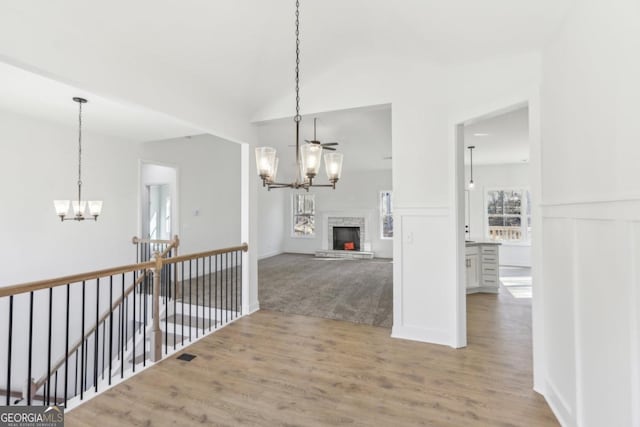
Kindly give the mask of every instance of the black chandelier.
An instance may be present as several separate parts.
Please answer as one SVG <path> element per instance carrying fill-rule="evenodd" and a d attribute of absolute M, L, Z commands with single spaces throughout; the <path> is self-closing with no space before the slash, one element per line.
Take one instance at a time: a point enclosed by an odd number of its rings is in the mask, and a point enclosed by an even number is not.
<path fill-rule="evenodd" d="M 77 183 L 78 189 L 78 196 L 77 200 L 54 200 L 54 206 L 57 214 L 62 221 L 73 220 L 78 221 L 82 221 L 86 219 L 90 219 L 96 221 L 102 210 L 103 201 L 83 201 L 81 197 L 82 195 L 82 181 L 81 177 L 82 167 L 82 108 L 83 104 L 88 103 L 86 99 L 74 96 L 73 101 L 79 104 L 78 125 L 78 179 Z M 73 215 L 68 216 L 70 209 Z"/>
<path fill-rule="evenodd" d="M 296 102 L 296 112 L 294 119 L 296 130 L 296 181 L 289 183 L 280 183 L 276 181 L 276 177 L 279 160 L 276 155 L 276 149 L 271 147 L 259 147 L 255 149 L 257 172 L 262 181 L 264 187 L 269 189 L 276 188 L 288 188 L 309 190 L 310 187 L 330 187 L 334 189 L 341 175 L 343 158 L 343 154 L 336 152 L 329 152 L 324 154 L 326 172 L 330 184 L 317 184 L 313 182 L 321 167 L 323 146 L 315 141 L 310 141 L 306 144 L 300 145 L 300 123 L 302 119 L 300 112 L 300 97 L 299 90 L 300 74 L 299 69 L 300 61 L 299 0 L 296 0 L 295 23 L 296 47 L 295 84 Z"/>

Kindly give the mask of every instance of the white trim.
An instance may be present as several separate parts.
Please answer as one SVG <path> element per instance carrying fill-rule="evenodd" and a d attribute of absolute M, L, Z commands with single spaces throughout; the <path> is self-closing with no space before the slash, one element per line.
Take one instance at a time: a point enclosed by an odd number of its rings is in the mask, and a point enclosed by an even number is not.
<path fill-rule="evenodd" d="M 442 329 L 426 329 L 418 327 L 402 325 L 403 326 L 398 326 L 394 325 L 392 328 L 391 338 L 403 339 L 447 346 L 451 347 L 450 336 L 450 332 Z"/>
<path fill-rule="evenodd" d="M 631 402 L 640 402 L 640 289 L 640 273 L 637 262 L 640 258 L 636 241 L 636 237 L 640 236 L 640 222 L 633 222 L 629 224 L 629 234 L 632 238 L 630 239 L 631 269 L 630 298 L 629 297 L 630 309 L 630 321 L 631 325 L 630 330 L 631 335 L 630 337 L 631 349 L 630 353 L 631 379 Z M 631 413 L 632 425 L 640 426 L 640 406 L 632 404 Z"/>
<path fill-rule="evenodd" d="M 260 310 L 260 306 L 259 302 L 256 302 L 250 305 L 243 305 L 242 309 L 244 314 L 243 313 L 243 317 L 254 313 Z"/>
<path fill-rule="evenodd" d="M 573 418 L 573 414 L 569 406 L 566 401 L 557 390 L 557 389 L 547 377 L 546 382 L 546 390 L 547 392 L 545 397 L 547 402 L 553 413 L 562 426 L 566 427 L 575 425 L 570 422 Z"/>
<path fill-rule="evenodd" d="M 274 251 L 263 254 L 258 255 L 258 260 L 260 260 L 268 258 L 279 255 L 284 253 L 285 252 L 281 250 L 277 250 L 275 251 Z"/>

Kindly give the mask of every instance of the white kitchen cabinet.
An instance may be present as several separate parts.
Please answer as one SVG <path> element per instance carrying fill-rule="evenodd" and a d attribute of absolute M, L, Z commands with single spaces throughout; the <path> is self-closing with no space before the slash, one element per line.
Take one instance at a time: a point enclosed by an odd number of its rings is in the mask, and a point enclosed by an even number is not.
<path fill-rule="evenodd" d="M 499 243 L 487 242 L 467 242 L 466 247 L 466 253 L 465 268 L 467 293 L 485 292 L 490 293 L 498 293 L 499 287 Z"/>

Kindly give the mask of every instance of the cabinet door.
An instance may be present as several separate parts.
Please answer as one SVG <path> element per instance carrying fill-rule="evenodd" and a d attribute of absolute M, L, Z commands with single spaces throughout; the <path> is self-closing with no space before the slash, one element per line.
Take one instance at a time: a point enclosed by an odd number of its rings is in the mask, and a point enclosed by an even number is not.
<path fill-rule="evenodd" d="M 479 256 L 476 254 L 467 254 L 466 257 L 466 284 L 467 288 L 474 288 L 480 286 L 480 269 Z"/>

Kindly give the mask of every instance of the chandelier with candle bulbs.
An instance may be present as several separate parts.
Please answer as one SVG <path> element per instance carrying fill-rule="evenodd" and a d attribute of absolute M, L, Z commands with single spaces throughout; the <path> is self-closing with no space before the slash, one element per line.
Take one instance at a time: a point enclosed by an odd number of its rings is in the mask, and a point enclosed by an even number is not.
<path fill-rule="evenodd" d="M 82 167 L 82 108 L 83 104 L 88 103 L 86 99 L 74 96 L 73 101 L 78 103 L 79 107 L 78 124 L 78 179 L 77 183 L 78 189 L 78 196 L 77 200 L 54 200 L 54 206 L 57 214 L 62 221 L 72 220 L 81 221 L 88 219 L 96 221 L 102 210 L 103 201 L 82 201 L 82 181 L 81 177 Z M 72 216 L 68 216 L 71 209 Z"/>
<path fill-rule="evenodd" d="M 302 119 L 300 112 L 300 95 L 299 90 L 300 74 L 299 69 L 300 64 L 299 11 L 300 1 L 296 0 L 295 22 L 296 48 L 295 82 L 296 104 L 296 113 L 294 117 L 296 132 L 295 148 L 296 152 L 296 181 L 287 183 L 277 182 L 276 178 L 279 160 L 276 154 L 276 149 L 271 147 L 259 147 L 255 149 L 257 172 L 264 186 L 269 189 L 276 188 L 288 188 L 309 190 L 310 187 L 330 187 L 334 189 L 341 175 L 343 158 L 343 154 L 336 152 L 324 153 L 325 170 L 330 184 L 315 184 L 314 180 L 321 169 L 323 146 L 314 140 L 300 146 L 300 123 Z"/>

